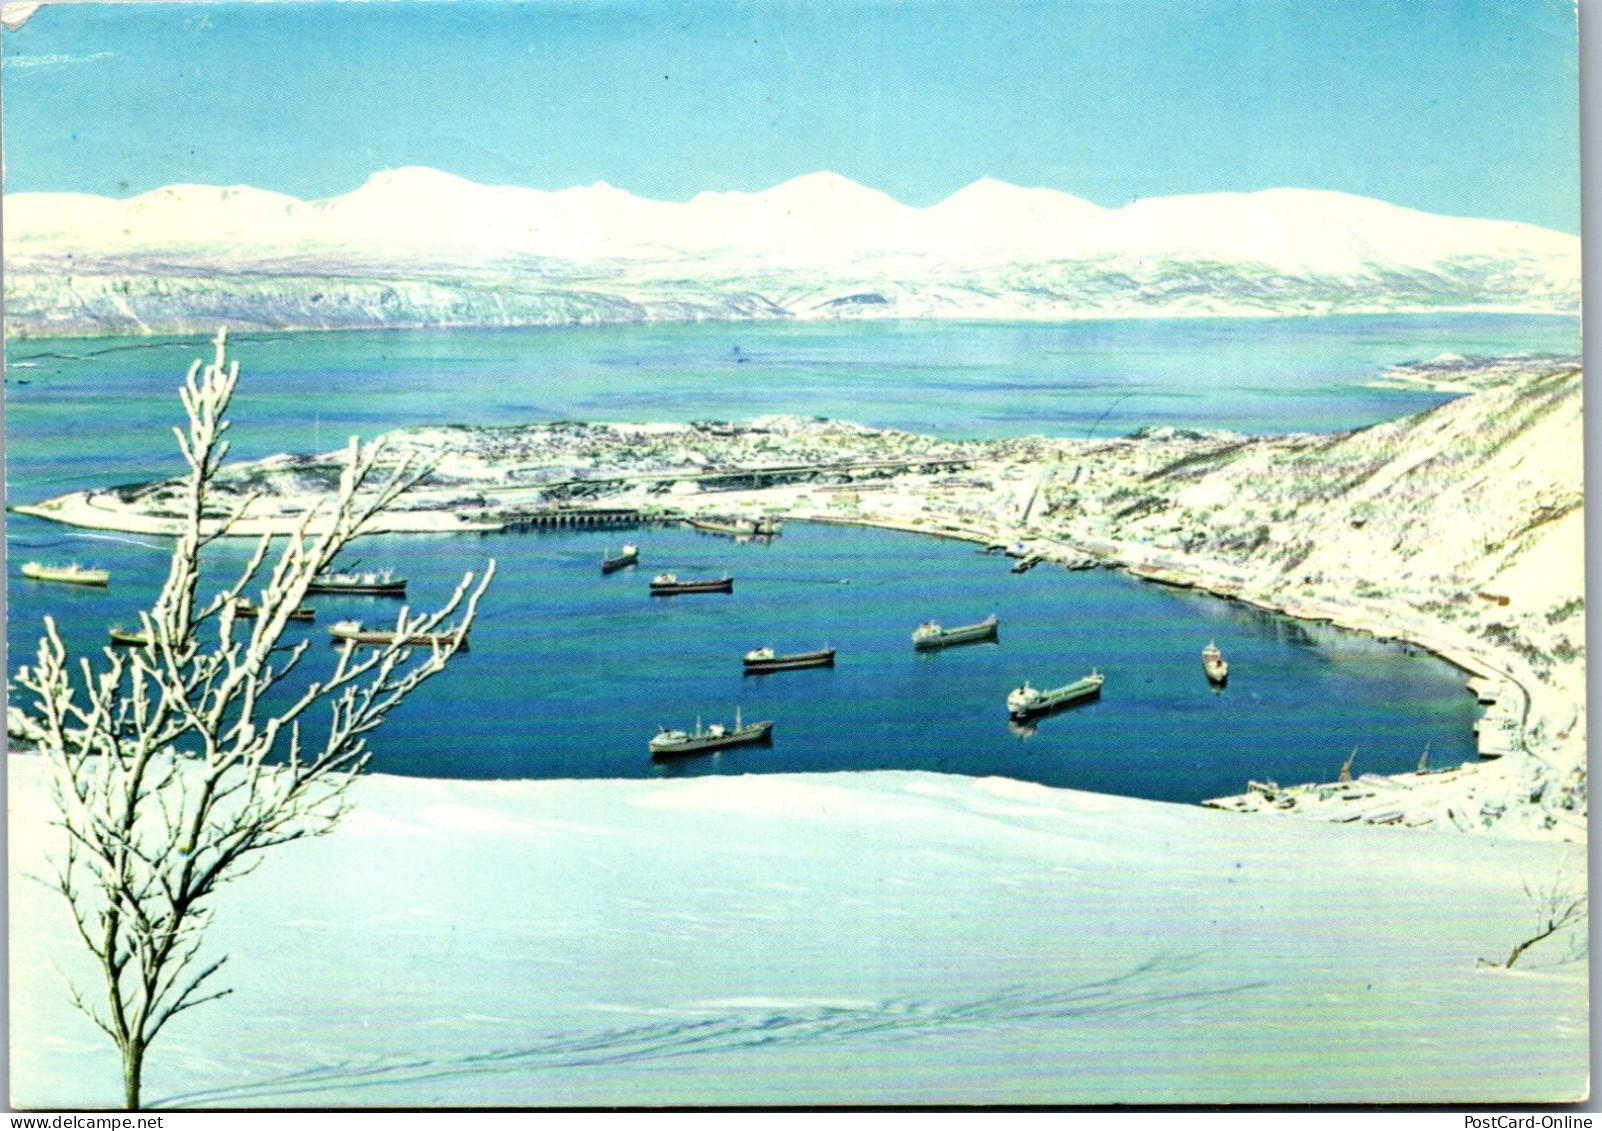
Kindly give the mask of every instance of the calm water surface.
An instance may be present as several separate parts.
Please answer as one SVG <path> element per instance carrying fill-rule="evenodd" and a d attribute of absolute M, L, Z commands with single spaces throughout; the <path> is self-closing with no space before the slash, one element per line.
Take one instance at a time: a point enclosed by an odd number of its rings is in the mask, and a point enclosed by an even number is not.
<path fill-rule="evenodd" d="M 959 437 L 1119 435 L 1150 424 L 1259 432 L 1323 431 L 1367 425 L 1440 403 L 1441 396 L 1364 387 L 1390 364 L 1441 354 L 1578 353 L 1578 321 L 1569 317 L 1454 315 L 1444 316 L 1120 321 L 1043 325 L 973 323 L 737 324 L 615 326 L 554 330 L 365 332 L 236 336 L 233 349 L 243 368 L 233 439 L 238 456 L 331 450 L 353 433 L 367 437 L 403 425 L 454 423 L 499 425 L 563 419 L 637 421 L 749 418 L 768 413 L 819 415 Z M 73 487 L 134 481 L 181 469 L 170 434 L 181 373 L 205 345 L 199 338 L 17 341 L 7 344 L 6 424 L 8 484 L 13 502 L 33 501 Z"/>
<path fill-rule="evenodd" d="M 1471 758 L 1475 705 L 1459 671 L 1442 662 L 1324 626 L 1304 626 L 1236 604 L 1151 586 L 1112 572 L 1069 574 L 1047 565 L 1015 578 L 1005 558 L 980 555 L 969 545 L 906 534 L 793 523 L 772 544 L 745 544 L 671 527 L 631 531 L 642 548 L 642 565 L 603 578 L 598 561 L 619 532 L 371 538 L 359 546 L 364 562 L 402 564 L 416 607 L 444 600 L 459 573 L 495 556 L 499 571 L 466 655 L 404 705 L 375 737 L 374 769 L 403 774 L 471 778 L 630 777 L 681 774 L 919 768 L 1182 801 L 1240 791 L 1248 779 L 1330 780 L 1355 745 L 1357 772 L 1411 770 L 1428 742 L 1436 765 Z M 132 626 L 164 576 L 164 547 L 93 539 L 23 518 L 11 530 L 13 560 L 48 554 L 92 560 L 114 571 L 113 586 L 101 593 L 11 579 L 10 645 L 16 663 L 35 646 L 41 612 L 55 615 L 71 648 L 99 648 L 111 623 Z M 775 719 L 775 742 L 667 764 L 652 763 L 645 745 L 659 727 L 732 720 L 737 706 L 747 720 Z M 1004 695 L 1025 678 L 1044 687 L 1075 680 L 1095 667 L 1108 678 L 1100 701 L 1040 720 L 1030 735 L 1009 724 Z M 319 676 L 333 663 L 324 627 L 345 616 L 380 625 L 400 604 L 385 599 L 317 596 L 318 624 L 293 629 L 314 639 L 305 674 Z M 955 625 L 993 613 L 1002 618 L 1000 641 L 928 653 L 914 652 L 909 633 L 930 615 Z M 828 644 L 838 649 L 836 668 L 746 676 L 739 660 L 748 649 L 805 650 Z M 648 577 L 665 568 L 686 576 L 735 575 L 735 594 L 651 598 Z M 1202 673 L 1199 650 L 1215 639 L 1233 666 L 1228 689 L 1215 692 Z M 243 560 L 244 546 L 229 545 L 217 557 L 218 565 Z"/>
<path fill-rule="evenodd" d="M 1473 758 L 1474 701 L 1448 664 L 1325 626 L 1303 626 L 1235 604 L 1139 583 L 1114 572 L 1067 574 L 1048 565 L 1018 578 L 968 545 L 888 532 L 792 524 L 772 545 L 744 544 L 682 530 L 371 538 L 356 549 L 366 566 L 394 565 L 411 579 L 415 606 L 442 601 L 461 572 L 495 556 L 500 570 L 467 655 L 408 702 L 377 735 L 374 769 L 421 776 L 530 778 L 920 768 L 1183 801 L 1239 791 L 1248 779 L 1330 780 L 1355 746 L 1357 772 L 1411 770 L 1427 744 L 1435 765 Z M 743 418 L 774 411 L 824 415 L 956 436 L 1117 435 L 1149 423 L 1269 432 L 1355 427 L 1438 403 L 1442 397 L 1364 388 L 1386 365 L 1442 353 L 1576 352 L 1579 332 L 1573 318 L 1454 317 L 1091 323 L 1056 326 L 933 324 L 648 326 L 561 331 L 460 331 L 241 336 L 233 344 L 245 371 L 233 433 L 238 455 L 320 450 L 409 423 Z M 10 342 L 6 423 L 8 485 L 13 503 L 176 472 L 173 394 L 198 340 Z M 110 624 L 132 625 L 163 580 L 167 549 L 162 540 L 80 531 L 14 516 L 8 526 L 11 667 L 34 652 L 42 614 L 53 613 L 74 650 L 98 649 Z M 775 743 L 664 765 L 650 762 L 645 743 L 658 728 L 733 719 L 775 719 Z M 1008 724 L 1003 698 L 1020 680 L 1055 686 L 1094 669 L 1108 677 L 1101 701 L 1041 720 L 1030 734 Z M 919 655 L 908 637 L 922 619 L 964 624 L 994 611 L 1003 619 L 1000 642 Z M 396 605 L 379 599 L 319 597 L 308 675 L 332 664 L 325 626 L 345 616 L 380 624 Z M 114 572 L 109 592 L 24 582 L 15 564 L 32 558 L 93 562 Z M 751 647 L 796 650 L 836 646 L 836 668 L 746 677 L 738 660 Z M 663 568 L 688 576 L 734 573 L 735 595 L 650 599 L 645 582 Z M 1230 687 L 1215 692 L 1202 674 L 1199 650 L 1215 638 L 1232 664 Z M 598 560 L 626 537 L 642 544 L 642 566 L 602 578 Z M 217 551 L 219 567 L 244 560 L 242 544 Z"/>

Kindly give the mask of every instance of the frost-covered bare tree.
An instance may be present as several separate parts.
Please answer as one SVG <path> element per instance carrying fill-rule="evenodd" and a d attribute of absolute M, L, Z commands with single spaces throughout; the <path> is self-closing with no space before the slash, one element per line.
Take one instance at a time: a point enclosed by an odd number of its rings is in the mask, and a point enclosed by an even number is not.
<path fill-rule="evenodd" d="M 1570 854 L 1562 860 L 1552 878 L 1543 883 L 1524 880 L 1523 889 L 1534 915 L 1531 933 L 1513 946 L 1507 958 L 1498 964 L 1481 959 L 1477 965 L 1511 968 L 1528 949 L 1570 927 L 1585 922 L 1588 917 L 1588 892 L 1583 861 Z"/>
<path fill-rule="evenodd" d="M 160 596 L 141 618 L 146 644 L 72 662 L 52 620 L 47 617 L 35 664 L 17 672 L 54 765 L 54 794 L 65 842 L 44 881 L 65 897 L 80 938 L 100 970 L 86 980 L 65 975 L 74 1004 L 114 1041 L 121 1054 L 127 1107 L 138 1107 L 145 1056 L 152 1042 L 174 1016 L 229 993 L 217 976 L 227 957 L 202 954 L 218 886 L 250 872 L 266 849 L 331 830 L 348 808 L 348 789 L 369 758 L 366 738 L 407 695 L 443 668 L 463 644 L 495 565 L 465 577 L 445 605 L 433 613 L 399 612 L 394 643 L 371 651 L 345 642 L 327 678 L 291 680 L 308 642 L 281 650 L 280 639 L 312 580 L 383 510 L 427 472 L 404 461 L 380 471 L 380 446 L 351 443 L 337 494 L 305 518 L 275 554 L 271 536 L 262 536 L 248 563 L 227 588 L 208 596 L 202 581 L 202 550 L 234 528 L 251 500 L 219 515 L 209 506 L 210 489 L 228 447 L 226 414 L 238 377 L 238 362 L 227 362 L 225 332 L 218 333 L 214 363 L 191 365 L 181 395 L 189 428 L 174 430 L 188 466 L 186 512 Z M 425 650 L 403 645 L 411 635 L 444 636 Z M 238 616 L 247 594 L 256 598 L 256 618 Z"/>

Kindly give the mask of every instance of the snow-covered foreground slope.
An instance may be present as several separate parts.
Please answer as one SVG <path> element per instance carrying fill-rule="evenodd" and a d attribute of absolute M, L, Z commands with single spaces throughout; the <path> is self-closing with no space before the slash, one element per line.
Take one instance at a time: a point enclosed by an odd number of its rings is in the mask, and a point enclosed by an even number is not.
<path fill-rule="evenodd" d="M 703 777 L 669 781 L 449 782 L 371 776 L 356 788 L 357 811 L 330 837 L 289 846 L 223 896 L 212 938 L 236 993 L 181 1017 L 156 1045 L 146 1075 L 148 1100 L 167 1106 L 901 1103 L 940 1102 L 1571 1101 L 1586 1092 L 1588 1019 L 1584 962 L 1560 963 L 1570 940 L 1542 942 L 1512 972 L 1475 968 L 1476 957 L 1502 959 L 1533 918 L 1520 882 L 1554 875 L 1566 848 L 1421 831 L 1276 822 L 989 779 L 898 773 Z M 73 1107 L 116 1102 L 118 1066 L 108 1043 L 71 1009 L 50 964 L 77 961 L 60 899 L 17 877 L 36 868 L 50 835 L 43 759 L 13 754 L 10 760 L 12 1102 Z"/>
<path fill-rule="evenodd" d="M 78 194 L 12 194 L 4 201 L 7 333 L 20 335 L 189 331 L 225 322 L 237 328 L 548 324 L 754 318 L 937 317 L 1039 319 L 1142 315 L 1291 314 L 1447 309 L 1577 310 L 1579 297 L 1579 238 L 1526 224 L 1437 216 L 1336 192 L 1290 189 L 1146 199 L 1110 210 L 1064 193 L 980 180 L 930 208 L 913 208 L 831 173 L 809 174 L 760 193 L 706 192 L 683 204 L 640 199 L 604 183 L 554 192 L 478 185 L 434 170 L 414 168 L 380 172 L 351 194 L 310 203 L 252 188 L 174 185 L 123 201 Z"/>

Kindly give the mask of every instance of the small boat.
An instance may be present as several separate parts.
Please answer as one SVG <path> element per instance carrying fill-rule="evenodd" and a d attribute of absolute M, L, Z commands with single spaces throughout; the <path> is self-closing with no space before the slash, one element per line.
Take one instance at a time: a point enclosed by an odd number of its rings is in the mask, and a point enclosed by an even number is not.
<path fill-rule="evenodd" d="M 343 620 L 329 627 L 331 642 L 350 641 L 363 645 L 386 646 L 393 644 L 400 636 L 395 630 L 367 629 L 357 620 Z M 458 633 L 454 630 L 427 633 L 419 632 L 407 636 L 403 642 L 404 646 L 449 646 L 456 641 Z M 469 651 L 468 641 L 465 635 L 460 641 L 459 651 Z"/>
<path fill-rule="evenodd" d="M 650 583 L 650 591 L 653 596 L 699 593 L 733 593 L 733 578 L 727 575 L 720 579 L 698 580 L 681 580 L 671 573 L 664 573 L 653 578 Z"/>
<path fill-rule="evenodd" d="M 816 667 L 833 667 L 836 649 L 827 648 L 806 652 L 778 655 L 770 648 L 765 647 L 748 652 L 743 659 L 745 674 L 751 674 Z"/>
<path fill-rule="evenodd" d="M 389 569 L 379 572 L 349 573 L 324 573 L 316 575 L 307 587 L 306 593 L 336 593 L 404 597 L 407 583 L 405 578 L 393 578 Z"/>
<path fill-rule="evenodd" d="M 113 627 L 108 630 L 111 643 L 115 645 L 134 647 L 144 647 L 150 645 L 150 636 L 143 631 L 131 631 L 122 629 L 118 627 Z"/>
<path fill-rule="evenodd" d="M 608 574 L 638 562 L 639 558 L 638 548 L 634 544 L 630 543 L 624 545 L 617 556 L 603 556 L 601 568 L 603 574 Z"/>
<path fill-rule="evenodd" d="M 247 598 L 241 597 L 236 599 L 234 606 L 234 613 L 237 618 L 246 619 L 255 619 L 259 618 L 261 610 Z M 287 620 L 292 621 L 312 622 L 315 618 L 315 610 L 309 607 L 303 606 L 296 609 L 289 614 Z"/>
<path fill-rule="evenodd" d="M 913 632 L 911 639 L 917 649 L 932 649 L 996 638 L 999 621 L 994 613 L 983 621 L 973 624 L 944 630 L 936 621 L 929 621 L 922 624 Z"/>
<path fill-rule="evenodd" d="M 26 562 L 21 567 L 22 576 L 34 580 L 51 581 L 74 584 L 105 587 L 109 582 L 109 572 L 105 570 L 83 567 L 74 563 L 64 566 L 49 566 L 34 562 Z"/>
<path fill-rule="evenodd" d="M 695 755 L 741 745 L 771 742 L 771 734 L 774 722 L 766 721 L 743 725 L 737 708 L 735 725 L 732 730 L 720 724 L 712 724 L 703 730 L 698 718 L 694 733 L 664 727 L 649 742 L 648 746 L 653 759 Z"/>
<path fill-rule="evenodd" d="M 1009 693 L 1006 701 L 1009 714 L 1013 719 L 1022 719 L 1046 713 L 1098 697 L 1105 678 L 1093 669 L 1091 674 L 1075 682 L 1051 690 L 1043 690 L 1032 687 L 1027 680 L 1018 688 Z"/>
<path fill-rule="evenodd" d="M 1206 676 L 1212 683 L 1220 685 L 1227 683 L 1229 668 L 1214 640 L 1202 652 L 1202 663 Z"/>

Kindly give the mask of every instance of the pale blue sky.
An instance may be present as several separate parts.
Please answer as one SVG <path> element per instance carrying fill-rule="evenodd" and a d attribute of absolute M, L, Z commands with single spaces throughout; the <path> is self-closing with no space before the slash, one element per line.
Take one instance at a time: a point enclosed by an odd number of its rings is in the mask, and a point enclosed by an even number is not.
<path fill-rule="evenodd" d="M 704 189 L 761 189 L 800 174 L 828 168 L 914 205 L 928 205 L 981 176 L 1067 191 L 1111 207 L 1140 196 L 1291 186 L 1343 190 L 1442 213 L 1522 220 L 1576 232 L 1579 224 L 1578 58 L 1569 0 L 1104 0 L 893 2 L 541 0 L 402 3 L 80 4 L 49 6 L 4 41 L 4 144 L 8 191 L 86 191 L 122 197 L 170 183 L 250 184 L 313 199 L 351 191 L 377 169 L 420 163 L 483 182 L 553 189 L 605 180 L 642 196 L 682 200 Z"/>

